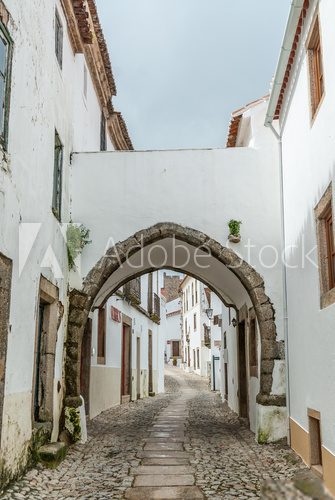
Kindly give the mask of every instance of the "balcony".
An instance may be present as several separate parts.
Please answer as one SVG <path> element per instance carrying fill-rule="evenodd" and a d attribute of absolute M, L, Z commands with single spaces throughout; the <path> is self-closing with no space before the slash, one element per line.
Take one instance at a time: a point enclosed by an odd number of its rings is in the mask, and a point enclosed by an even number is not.
<path fill-rule="evenodd" d="M 150 313 L 150 317 L 152 321 L 159 324 L 160 322 L 160 297 L 155 293 L 153 293 L 152 310 Z"/>
<path fill-rule="evenodd" d="M 141 279 L 140 277 L 126 283 L 124 286 L 124 295 L 125 299 L 129 301 L 133 305 L 139 305 L 141 302 Z"/>
<path fill-rule="evenodd" d="M 211 348 L 211 328 L 206 325 L 204 325 L 204 343 L 205 347 Z"/>

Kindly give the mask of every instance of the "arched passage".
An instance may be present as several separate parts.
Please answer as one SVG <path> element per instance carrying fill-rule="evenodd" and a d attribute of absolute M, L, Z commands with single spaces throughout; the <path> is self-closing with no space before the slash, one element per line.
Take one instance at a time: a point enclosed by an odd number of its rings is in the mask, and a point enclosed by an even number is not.
<path fill-rule="evenodd" d="M 257 403 L 260 408 L 258 429 L 262 428 L 261 421 L 264 417 L 267 421 L 272 410 L 279 413 L 279 408 L 284 409 L 286 403 L 285 396 L 276 394 L 273 390 L 275 360 L 283 360 L 283 345 L 277 339 L 274 308 L 270 299 L 266 294 L 264 280 L 256 270 L 230 249 L 225 247 L 202 232 L 172 223 L 160 223 L 141 231 L 109 248 L 106 253 L 91 270 L 84 281 L 82 290 L 73 290 L 70 294 L 70 306 L 66 358 L 66 406 L 75 407 L 80 406 L 80 374 L 81 344 L 86 322 L 92 308 L 100 305 L 121 286 L 131 279 L 154 269 L 170 267 L 192 275 L 208 284 L 225 303 L 236 303 L 236 297 L 246 294 L 254 308 L 258 323 L 261 341 L 260 384 L 260 391 L 257 397 Z M 189 262 L 185 263 L 185 254 L 190 256 Z"/>

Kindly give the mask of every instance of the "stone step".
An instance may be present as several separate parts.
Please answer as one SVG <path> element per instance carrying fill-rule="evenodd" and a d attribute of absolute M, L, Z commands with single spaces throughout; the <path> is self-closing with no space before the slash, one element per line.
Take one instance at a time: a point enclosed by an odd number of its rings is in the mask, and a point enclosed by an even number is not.
<path fill-rule="evenodd" d="M 149 443 L 144 446 L 144 451 L 183 451 L 183 448 L 182 443 L 165 443 L 160 442 L 156 443 Z"/>
<path fill-rule="evenodd" d="M 145 441 L 148 443 L 155 443 L 159 442 L 168 443 L 188 443 L 190 442 L 189 438 L 181 437 L 151 437 L 147 438 L 144 438 L 144 442 Z"/>
<path fill-rule="evenodd" d="M 195 486 L 181 486 L 177 487 L 139 487 L 126 490 L 125 498 L 128 500 L 168 500 L 172 499 L 183 500 L 196 500 L 205 499 L 199 488 Z"/>
<path fill-rule="evenodd" d="M 167 465 L 159 465 L 153 466 L 141 465 L 131 469 L 131 475 L 137 476 L 138 475 L 148 474 L 155 475 L 176 475 L 193 474 L 194 470 L 190 465 L 175 465 L 171 466 Z"/>
<path fill-rule="evenodd" d="M 190 463 L 189 459 L 185 458 L 173 458 L 167 457 L 169 458 L 146 458 L 142 459 L 142 465 L 147 465 L 145 466 L 154 465 L 170 466 L 177 465 L 189 465 Z"/>
<path fill-rule="evenodd" d="M 154 474 L 152 475 L 146 474 L 142 475 L 139 475 L 135 477 L 134 483 L 133 487 L 144 486 L 193 486 L 195 481 L 194 476 L 190 474 L 186 475 L 182 474 L 183 475 L 162 475 Z"/>
<path fill-rule="evenodd" d="M 184 458 L 189 459 L 192 454 L 190 452 L 170 450 L 149 450 L 145 451 L 141 451 L 137 453 L 137 457 L 140 458 Z"/>
<path fill-rule="evenodd" d="M 165 432 L 149 431 L 150 433 L 150 437 L 158 437 L 167 438 L 172 437 L 176 438 L 179 437 L 183 437 L 185 436 L 184 432 L 177 431 Z"/>
<path fill-rule="evenodd" d="M 56 443 L 51 443 L 44 445 L 39 448 L 37 453 L 39 461 L 44 465 L 50 468 L 56 468 L 65 457 L 67 450 L 67 446 L 62 442 L 54 442 Z"/>

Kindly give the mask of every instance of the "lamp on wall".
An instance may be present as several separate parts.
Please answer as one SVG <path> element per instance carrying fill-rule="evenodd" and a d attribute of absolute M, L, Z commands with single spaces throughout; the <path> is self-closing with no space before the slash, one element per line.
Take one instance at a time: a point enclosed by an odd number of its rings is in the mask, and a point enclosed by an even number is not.
<path fill-rule="evenodd" d="M 209 320 L 212 320 L 213 316 L 213 310 L 212 308 L 208 308 L 207 310 L 206 308 L 206 314 Z"/>
<path fill-rule="evenodd" d="M 237 321 L 234 317 L 231 322 L 234 328 L 237 326 Z"/>

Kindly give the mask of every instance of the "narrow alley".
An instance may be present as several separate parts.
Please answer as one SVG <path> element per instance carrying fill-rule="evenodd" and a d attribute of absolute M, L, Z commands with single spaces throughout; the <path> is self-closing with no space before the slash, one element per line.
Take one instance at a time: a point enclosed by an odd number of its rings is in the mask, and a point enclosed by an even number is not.
<path fill-rule="evenodd" d="M 319 485 L 297 456 L 286 446 L 280 444 L 260 446 L 255 441 L 254 435 L 222 401 L 217 394 L 209 390 L 208 382 L 194 374 L 188 374 L 177 368 L 167 367 L 165 371 L 166 377 L 166 393 L 120 406 L 104 412 L 90 422 L 88 442 L 84 445 L 78 444 L 70 449 L 66 458 L 56 470 L 45 469 L 40 466 L 28 472 L 22 480 L 10 486 L 1 499 L 31 498 L 36 499 L 54 498 L 61 499 L 88 498 L 113 499 L 160 499 L 241 498 L 298 499 L 309 498 L 296 489 L 294 485 L 305 485 L 314 498 L 328 498 L 315 490 Z"/>

